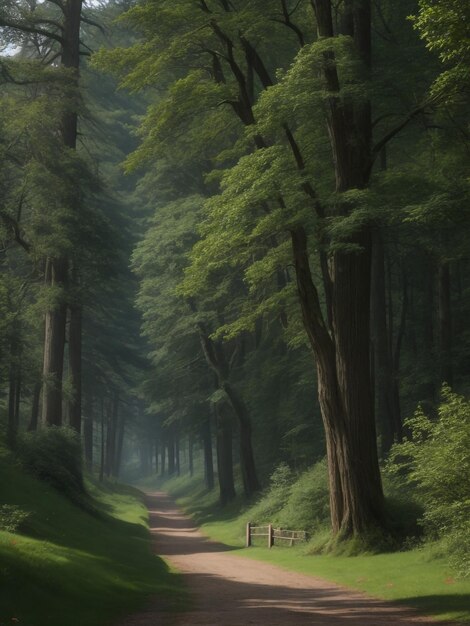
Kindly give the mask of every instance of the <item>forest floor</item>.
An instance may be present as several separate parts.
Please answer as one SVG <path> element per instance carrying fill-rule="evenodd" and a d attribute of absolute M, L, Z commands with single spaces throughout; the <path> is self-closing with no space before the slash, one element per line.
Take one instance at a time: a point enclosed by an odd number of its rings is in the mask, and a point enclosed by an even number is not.
<path fill-rule="evenodd" d="M 150 513 L 150 525 L 155 553 L 162 557 L 181 574 L 190 594 L 190 607 L 187 611 L 167 613 L 157 597 L 145 610 L 120 622 L 118 626 L 153 626 L 158 623 L 170 626 L 244 626 L 248 624 L 279 626 L 331 626 L 407 626 L 436 623 L 429 618 L 420 617 L 414 610 L 390 604 L 344 588 L 319 578 L 287 570 L 275 565 L 242 557 L 229 546 L 211 541 L 200 532 L 190 518 L 181 512 L 170 496 L 162 492 L 147 494 L 147 503 Z"/>

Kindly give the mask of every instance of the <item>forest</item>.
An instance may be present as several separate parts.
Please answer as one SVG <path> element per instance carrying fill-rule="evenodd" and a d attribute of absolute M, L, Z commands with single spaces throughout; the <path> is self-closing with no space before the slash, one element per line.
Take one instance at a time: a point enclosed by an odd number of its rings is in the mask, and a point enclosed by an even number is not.
<path fill-rule="evenodd" d="M 200 593 L 178 551 L 152 553 L 152 537 L 179 506 L 210 539 L 242 550 L 246 522 L 302 532 L 308 540 L 291 548 L 253 546 L 252 557 L 413 608 L 430 618 L 470 622 L 470 4 L 464 0 L 0 0 L 0 626 L 16 622 L 31 626 L 103 626 L 141 609 L 149 596 L 164 598 L 142 624 L 173 623 L 166 613 L 189 610 L 187 623 L 246 624 L 247 616 L 193 618 L 191 599 Z M 317 624 L 272 608 L 273 614 L 259 614 L 257 624 Z M 387 623 L 408 626 L 414 620 L 392 615 Z M 377 624 L 365 614 L 349 624 Z"/>

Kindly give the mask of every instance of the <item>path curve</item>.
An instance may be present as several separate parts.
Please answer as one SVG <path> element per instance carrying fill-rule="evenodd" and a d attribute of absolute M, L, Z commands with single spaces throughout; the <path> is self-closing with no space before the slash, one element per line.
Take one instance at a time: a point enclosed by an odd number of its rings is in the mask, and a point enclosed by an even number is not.
<path fill-rule="evenodd" d="M 153 550 L 183 574 L 194 604 L 189 612 L 171 614 L 163 612 L 157 598 L 141 613 L 131 616 L 120 622 L 118 626 L 336 626 L 412 626 L 435 623 L 430 619 L 419 617 L 411 610 L 396 607 L 317 578 L 289 571 L 274 565 L 232 554 L 229 547 L 211 541 L 201 534 L 191 520 L 181 512 L 166 493 L 147 493 L 146 502 L 150 512 L 150 527 L 153 538 Z"/>

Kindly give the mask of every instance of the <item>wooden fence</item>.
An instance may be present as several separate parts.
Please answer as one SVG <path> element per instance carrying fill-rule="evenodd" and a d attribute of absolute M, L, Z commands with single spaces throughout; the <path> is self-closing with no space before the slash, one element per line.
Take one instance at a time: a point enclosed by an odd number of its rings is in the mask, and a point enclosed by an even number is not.
<path fill-rule="evenodd" d="M 274 528 L 272 524 L 256 526 L 249 521 L 246 526 L 246 547 L 251 547 L 254 538 L 261 537 L 266 537 L 268 548 L 270 548 L 277 543 L 283 544 L 285 542 L 291 546 L 296 542 L 301 541 L 305 542 L 307 539 L 307 535 L 306 531 L 288 530 L 280 528 Z"/>

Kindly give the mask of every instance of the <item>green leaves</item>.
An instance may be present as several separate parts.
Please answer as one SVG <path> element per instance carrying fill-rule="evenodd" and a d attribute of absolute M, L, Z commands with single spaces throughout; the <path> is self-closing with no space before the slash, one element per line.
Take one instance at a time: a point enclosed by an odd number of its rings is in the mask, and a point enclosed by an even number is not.
<path fill-rule="evenodd" d="M 453 100 L 460 90 L 466 90 L 470 82 L 470 33 L 469 29 L 470 17 L 470 8 L 468 3 L 460 0 L 419 0 L 419 13 L 411 18 L 421 37 L 426 43 L 428 49 L 437 53 L 441 62 L 449 67 L 435 81 L 433 87 L 433 93 L 448 100 Z"/>

